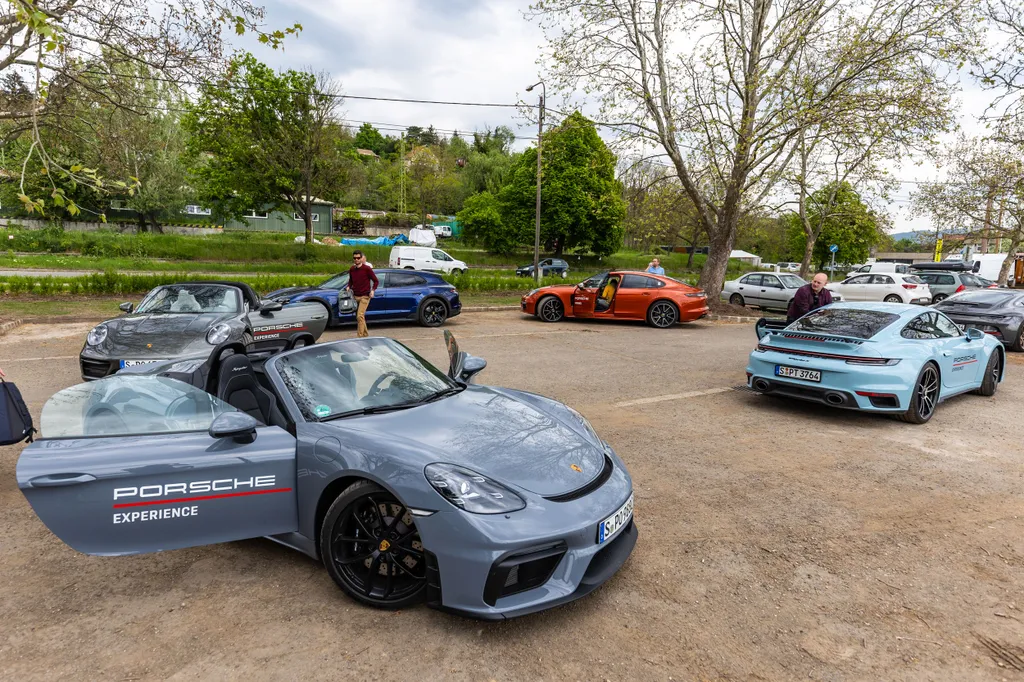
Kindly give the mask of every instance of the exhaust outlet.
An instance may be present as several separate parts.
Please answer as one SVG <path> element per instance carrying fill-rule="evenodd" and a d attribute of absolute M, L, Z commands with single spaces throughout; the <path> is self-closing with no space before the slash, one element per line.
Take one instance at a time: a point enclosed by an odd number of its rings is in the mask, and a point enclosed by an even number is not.
<path fill-rule="evenodd" d="M 833 405 L 840 405 L 844 404 L 845 400 L 844 396 L 840 394 L 832 392 L 834 393 L 827 393 L 825 396 L 825 400 L 828 404 Z"/>
<path fill-rule="evenodd" d="M 754 388 L 759 391 L 766 392 L 770 390 L 770 386 L 769 382 L 763 379 L 759 378 L 752 383 Z"/>

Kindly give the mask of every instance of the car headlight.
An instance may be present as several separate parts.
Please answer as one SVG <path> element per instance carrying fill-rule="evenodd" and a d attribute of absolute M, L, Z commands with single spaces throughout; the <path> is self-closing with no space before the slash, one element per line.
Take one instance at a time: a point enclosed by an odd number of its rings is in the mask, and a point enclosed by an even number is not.
<path fill-rule="evenodd" d="M 531 297 L 539 291 L 539 289 L 534 289 L 530 291 L 526 294 L 526 296 L 527 298 Z"/>
<path fill-rule="evenodd" d="M 213 345 L 218 345 L 228 339 L 231 329 L 229 325 L 225 323 L 219 323 L 211 328 L 208 332 L 206 338 L 207 342 Z"/>
<path fill-rule="evenodd" d="M 424 473 L 431 486 L 452 505 L 467 512 L 482 514 L 495 514 L 513 512 L 523 508 L 527 505 L 521 497 L 506 487 L 476 472 L 456 465 L 441 463 L 433 463 L 425 466 Z"/>
<path fill-rule="evenodd" d="M 602 439 L 600 438 L 591 424 L 583 415 L 573 408 L 567 406 L 567 408 L 570 412 L 589 435 L 598 443 L 603 443 Z"/>
<path fill-rule="evenodd" d="M 100 324 L 92 329 L 87 336 L 87 345 L 94 346 L 101 344 L 107 338 L 108 330 L 104 324 Z"/>

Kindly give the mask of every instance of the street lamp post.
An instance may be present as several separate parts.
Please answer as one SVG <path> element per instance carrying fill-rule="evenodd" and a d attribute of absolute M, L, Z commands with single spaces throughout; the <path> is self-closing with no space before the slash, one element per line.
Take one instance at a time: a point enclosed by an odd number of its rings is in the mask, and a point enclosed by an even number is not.
<path fill-rule="evenodd" d="M 535 280 L 539 287 L 541 276 L 539 261 L 541 208 L 542 142 L 543 124 L 546 99 L 546 85 L 542 80 L 526 88 L 526 92 L 531 92 L 538 84 L 542 89 L 539 97 L 537 155 L 536 194 L 535 225 L 534 266 L 534 274 Z"/>

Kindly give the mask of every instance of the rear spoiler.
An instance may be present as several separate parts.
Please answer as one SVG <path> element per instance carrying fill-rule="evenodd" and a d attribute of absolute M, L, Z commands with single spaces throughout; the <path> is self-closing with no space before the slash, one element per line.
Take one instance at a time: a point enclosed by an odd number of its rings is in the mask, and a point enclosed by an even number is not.
<path fill-rule="evenodd" d="M 759 318 L 754 326 L 759 340 L 771 333 L 783 330 L 788 326 L 788 321 L 780 319 Z"/>

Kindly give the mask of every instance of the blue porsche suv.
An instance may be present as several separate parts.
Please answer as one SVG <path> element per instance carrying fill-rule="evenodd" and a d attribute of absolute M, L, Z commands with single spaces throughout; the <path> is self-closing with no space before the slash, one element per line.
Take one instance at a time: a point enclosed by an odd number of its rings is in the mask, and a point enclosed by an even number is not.
<path fill-rule="evenodd" d="M 434 273 L 419 271 L 392 269 L 382 269 L 374 271 L 380 283 L 375 295 L 370 301 L 366 314 L 367 322 L 396 321 L 417 321 L 424 326 L 437 327 L 461 312 L 461 303 L 456 288 Z M 350 292 L 343 291 L 349 280 L 348 271 L 336 275 L 315 287 L 292 287 L 270 292 L 264 297 L 284 304 L 303 301 L 320 303 L 328 310 L 330 326 L 355 322 L 355 308 Z"/>

